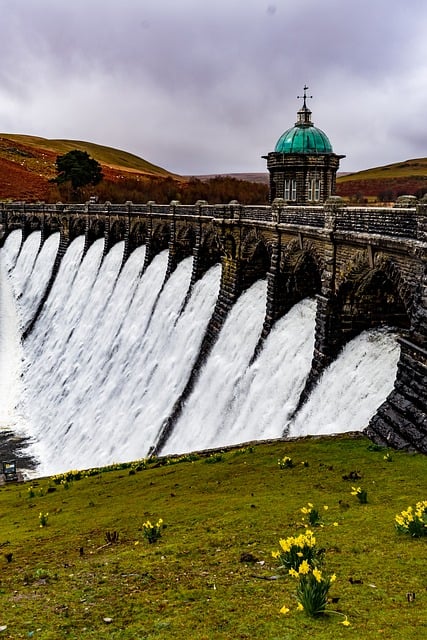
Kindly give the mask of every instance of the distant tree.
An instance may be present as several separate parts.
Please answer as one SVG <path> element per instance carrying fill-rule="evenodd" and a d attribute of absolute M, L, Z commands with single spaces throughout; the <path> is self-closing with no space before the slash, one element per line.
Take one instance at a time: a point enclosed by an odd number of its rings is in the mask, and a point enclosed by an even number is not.
<path fill-rule="evenodd" d="M 77 191 L 78 189 L 87 185 L 96 185 L 101 181 L 103 177 L 101 165 L 94 159 L 90 157 L 87 152 L 78 150 L 73 150 L 63 155 L 57 157 L 56 162 L 58 176 L 53 180 L 59 185 L 70 183 L 73 191 Z"/>

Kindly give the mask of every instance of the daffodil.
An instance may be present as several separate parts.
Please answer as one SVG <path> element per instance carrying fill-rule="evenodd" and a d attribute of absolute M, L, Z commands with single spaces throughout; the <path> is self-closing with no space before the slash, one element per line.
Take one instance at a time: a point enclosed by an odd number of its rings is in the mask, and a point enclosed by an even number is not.
<path fill-rule="evenodd" d="M 290 610 L 289 608 L 284 605 L 280 610 L 280 613 L 283 614 L 287 614 Z"/>
<path fill-rule="evenodd" d="M 314 570 L 313 568 L 313 576 L 315 577 L 316 581 L 320 583 L 322 580 L 322 573 L 319 569 L 315 568 Z"/>
<path fill-rule="evenodd" d="M 307 561 L 308 560 L 303 560 L 300 565 L 299 568 L 299 572 L 301 575 L 305 575 L 309 573 L 310 571 L 310 566 Z"/>

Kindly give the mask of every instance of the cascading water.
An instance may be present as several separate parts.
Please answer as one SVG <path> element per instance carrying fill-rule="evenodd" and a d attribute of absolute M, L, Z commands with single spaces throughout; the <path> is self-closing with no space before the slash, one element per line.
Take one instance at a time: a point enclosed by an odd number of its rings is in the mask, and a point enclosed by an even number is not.
<path fill-rule="evenodd" d="M 368 423 L 375 410 L 385 399 L 392 390 L 399 354 L 399 347 L 394 333 L 378 329 L 364 332 L 348 343 L 338 357 L 328 368 L 304 405 L 295 418 L 289 425 L 289 436 L 318 435 L 362 430 Z"/>
<path fill-rule="evenodd" d="M 162 289 L 168 258 L 167 252 L 158 255 L 140 278 L 145 253 L 144 246 L 134 251 L 119 274 L 123 251 L 123 242 L 115 245 L 99 267 L 103 246 L 103 242 L 96 242 L 82 261 L 83 238 L 77 238 L 66 253 L 53 288 L 34 330 L 26 341 L 25 347 L 28 366 L 24 376 L 27 412 L 31 423 L 31 434 L 35 442 L 33 451 L 41 463 L 40 472 L 51 473 L 75 466 L 84 467 L 106 464 L 114 460 L 132 459 L 146 454 L 188 378 L 214 306 L 219 284 L 220 268 L 215 266 L 196 286 L 188 303 L 181 313 L 191 276 L 192 260 L 188 259 L 180 263 Z M 68 296 L 58 303 L 58 299 L 65 289 Z"/>
<path fill-rule="evenodd" d="M 103 241 L 95 242 L 84 257 L 84 237 L 77 237 L 68 248 L 41 313 L 24 345 L 24 371 L 21 379 L 22 356 L 17 325 L 25 327 L 35 313 L 50 276 L 58 244 L 58 235 L 51 236 L 37 255 L 38 231 L 28 237 L 20 250 L 21 232 L 12 232 L 0 253 L 2 266 L 0 328 L 0 422 L 22 426 L 34 442 L 32 450 L 40 462 L 39 473 L 50 474 L 72 468 L 83 468 L 143 457 L 153 444 L 185 387 L 197 357 L 218 293 L 221 267 L 213 267 L 193 288 L 190 298 L 186 300 L 192 269 L 191 258 L 182 261 L 164 284 L 168 256 L 166 251 L 156 256 L 142 275 L 146 247 L 136 249 L 121 268 L 124 245 L 118 242 L 103 259 Z M 162 453 L 175 453 L 281 436 L 286 428 L 291 436 L 362 429 L 392 388 L 399 351 L 394 335 L 383 331 L 369 331 L 354 339 L 325 373 L 306 404 L 290 422 L 310 368 L 314 337 L 315 301 L 303 300 L 275 324 L 255 362 L 250 362 L 262 328 L 265 313 L 266 281 L 258 281 L 239 298 L 230 312 Z M 12 287 L 19 299 L 14 305 Z"/>
<path fill-rule="evenodd" d="M 20 229 L 13 231 L 8 235 L 6 239 L 3 247 L 0 253 L 1 255 L 1 260 L 8 271 L 12 270 L 15 265 L 20 249 L 22 242 L 22 232 Z"/>
<path fill-rule="evenodd" d="M 38 306 L 41 301 L 47 287 L 52 270 L 59 245 L 60 233 L 55 233 L 46 240 L 35 261 L 31 275 L 24 284 L 21 296 L 18 303 L 22 329 L 25 330 L 28 326 L 37 310 Z"/>
<path fill-rule="evenodd" d="M 21 376 L 23 355 L 21 346 L 18 316 L 10 281 L 7 276 L 6 267 L 0 259 L 0 430 L 10 429 L 21 430 L 23 426 L 21 418 L 16 409 L 22 392 Z"/>
<path fill-rule="evenodd" d="M 248 366 L 261 333 L 265 310 L 266 281 L 258 281 L 242 294 L 233 307 L 205 366 L 201 372 L 196 386 L 184 407 L 181 415 L 164 449 L 165 453 L 185 451 L 206 448 L 217 445 L 221 446 L 224 436 L 222 429 L 228 410 L 233 398 L 235 388 Z"/>
<path fill-rule="evenodd" d="M 16 261 L 16 267 L 13 271 L 12 279 L 15 296 L 18 300 L 21 297 L 29 279 L 35 263 L 41 244 L 41 231 L 36 231 L 29 235 L 29 236 L 25 242 L 25 250 L 21 250 Z"/>

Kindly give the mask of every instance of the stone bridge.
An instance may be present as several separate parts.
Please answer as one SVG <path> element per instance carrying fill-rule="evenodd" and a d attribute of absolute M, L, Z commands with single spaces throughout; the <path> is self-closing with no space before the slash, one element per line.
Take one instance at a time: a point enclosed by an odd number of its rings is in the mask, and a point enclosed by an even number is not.
<path fill-rule="evenodd" d="M 184 392 L 164 428 L 155 450 L 161 450 L 202 365 L 214 343 L 229 311 L 240 294 L 258 278 L 267 278 L 267 296 L 264 326 L 254 358 L 275 322 L 300 300 L 308 296 L 317 296 L 315 343 L 311 372 L 300 400 L 302 404 L 322 372 L 335 358 L 345 344 L 363 330 L 385 324 L 399 329 L 400 357 L 394 389 L 371 420 L 365 432 L 375 441 L 395 447 L 411 447 L 427 453 L 426 387 L 427 382 L 427 199 L 402 198 L 392 207 L 348 207 L 339 197 L 332 197 L 322 206 L 290 206 L 278 199 L 268 206 L 243 206 L 234 201 L 226 205 L 213 205 L 200 201 L 193 205 L 146 203 L 57 205 L 12 203 L 0 205 L 0 234 L 3 239 L 14 229 L 22 229 L 23 242 L 32 231 L 40 230 L 42 244 L 51 233 L 60 232 L 59 249 L 48 290 L 54 281 L 61 259 L 71 241 L 80 234 L 85 236 L 85 251 L 96 239 L 103 238 L 105 254 L 117 241 L 125 241 L 124 261 L 138 245 L 146 244 L 145 269 L 156 254 L 165 249 L 170 250 L 166 279 L 184 257 L 193 256 L 193 269 L 190 287 L 216 262 L 222 263 L 221 284 L 216 306 L 205 336 L 196 366 Z"/>

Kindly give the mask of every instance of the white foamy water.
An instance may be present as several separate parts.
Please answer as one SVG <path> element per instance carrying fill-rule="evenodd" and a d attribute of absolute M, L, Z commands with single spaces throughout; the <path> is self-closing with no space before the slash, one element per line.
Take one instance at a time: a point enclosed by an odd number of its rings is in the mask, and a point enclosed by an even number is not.
<path fill-rule="evenodd" d="M 41 231 L 35 231 L 28 236 L 24 243 L 25 249 L 20 251 L 14 268 L 12 274 L 12 284 L 15 296 L 15 298 L 19 300 L 27 284 L 35 263 L 41 244 Z"/>
<path fill-rule="evenodd" d="M 259 439 L 267 439 L 281 437 L 290 416 L 295 410 L 310 369 L 314 344 L 314 331 L 316 304 L 314 300 L 306 299 L 294 306 L 285 316 L 278 320 L 266 340 L 263 349 L 253 364 L 246 369 L 245 373 L 235 386 L 233 397 L 226 413 L 220 437 L 222 445 Z"/>
<path fill-rule="evenodd" d="M 0 253 L 0 429 L 14 429 L 19 430 L 23 428 L 22 418 L 16 408 L 22 393 L 21 375 L 23 355 L 21 345 L 18 319 L 16 307 L 10 281 L 7 275 L 6 267 L 3 261 L 3 249 Z"/>
<path fill-rule="evenodd" d="M 53 473 L 71 466 L 86 467 L 107 464 L 112 461 L 143 457 L 148 451 L 164 420 L 186 382 L 215 303 L 219 282 L 219 268 L 214 268 L 196 285 L 184 312 L 179 314 L 191 279 L 192 259 L 183 260 L 161 290 L 167 263 L 167 251 L 156 257 L 141 279 L 140 275 L 144 254 L 141 248 L 131 255 L 116 283 L 117 270 L 122 259 L 117 244 L 107 256 L 85 304 L 86 310 L 64 347 L 64 353 L 54 371 L 54 382 L 44 392 L 44 400 L 34 407 L 40 394 L 39 385 L 34 389 L 31 382 L 34 369 L 30 366 L 27 378 L 32 410 L 33 434 L 38 443 L 36 449 L 43 473 Z M 45 351 L 49 352 L 49 337 L 46 336 Z M 76 286 L 77 277 L 70 290 Z"/>
<path fill-rule="evenodd" d="M 289 426 L 289 436 L 314 435 L 358 431 L 365 428 L 375 411 L 393 389 L 400 349 L 395 334 L 377 329 L 363 332 L 346 345 L 341 353 L 325 372 L 306 403 Z"/>
<path fill-rule="evenodd" d="M 240 379 L 244 375 L 261 333 L 265 311 L 266 289 L 266 281 L 262 280 L 257 282 L 241 295 L 230 312 L 208 359 L 200 374 L 195 388 L 185 404 L 181 415 L 165 447 L 164 452 L 181 452 L 215 446 L 227 435 L 223 433 L 223 426 L 227 417 L 227 411 L 233 399 L 235 389 Z"/>
<path fill-rule="evenodd" d="M 14 267 L 16 262 L 21 245 L 22 241 L 22 231 L 19 229 L 11 232 L 7 237 L 1 251 L 2 258 L 5 268 L 9 271 Z"/>
<path fill-rule="evenodd" d="M 25 343 L 23 378 L 17 303 L 26 322 L 38 306 L 50 276 L 57 249 L 57 238 L 50 237 L 39 252 L 37 233 L 30 235 L 20 251 L 20 232 L 11 233 L 0 253 L 2 264 L 0 298 L 0 426 L 14 424 L 34 439 L 33 451 L 40 461 L 39 474 L 47 474 L 145 457 L 185 387 L 193 367 L 218 294 L 221 266 L 214 267 L 195 285 L 187 304 L 183 305 L 191 278 L 192 259 L 183 260 L 163 286 L 168 257 L 167 251 L 156 256 L 142 276 L 146 247 L 137 248 L 122 267 L 123 243 L 116 244 L 103 260 L 103 240 L 96 241 L 83 259 L 84 237 L 79 237 L 69 246 L 39 318 Z M 175 453 L 281 436 L 287 426 L 291 436 L 363 429 L 393 387 L 399 351 L 394 335 L 380 330 L 366 332 L 351 342 L 324 375 L 306 405 L 289 424 L 310 368 L 313 350 L 315 301 L 303 300 L 276 323 L 256 361 L 250 362 L 262 329 L 266 302 L 266 282 L 261 280 L 240 296 L 228 317 L 162 453 Z M 15 305 L 11 285 L 20 296 Z"/>
<path fill-rule="evenodd" d="M 44 243 L 36 259 L 30 275 L 27 279 L 22 289 L 22 294 L 18 302 L 20 320 L 22 329 L 25 330 L 29 325 L 35 314 L 45 292 L 49 281 L 59 245 L 60 235 L 58 232 L 48 237 Z"/>

